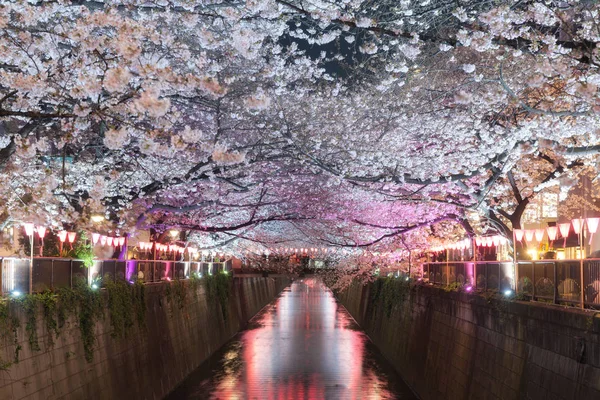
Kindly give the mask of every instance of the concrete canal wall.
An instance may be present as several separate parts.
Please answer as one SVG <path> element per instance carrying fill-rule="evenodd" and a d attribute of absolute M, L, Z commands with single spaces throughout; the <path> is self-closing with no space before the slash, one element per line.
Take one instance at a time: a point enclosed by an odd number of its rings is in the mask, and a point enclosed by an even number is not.
<path fill-rule="evenodd" d="M 590 312 L 534 303 L 504 301 L 424 286 L 409 289 L 398 281 L 394 283 L 380 281 L 364 286 L 356 284 L 337 296 L 340 300 L 404 379 L 422 399 L 496 399 L 500 400 L 525 399 L 600 399 L 600 319 Z"/>
<path fill-rule="evenodd" d="M 27 321 L 31 321 L 23 310 L 16 312 L 21 324 L 13 333 L 3 318 L 0 356 L 3 365 L 0 374 L 0 400 L 33 399 L 161 399 L 171 391 L 190 373 L 241 329 L 260 309 L 273 300 L 290 282 L 284 277 L 270 278 L 253 277 L 249 278 L 233 278 L 226 301 L 222 293 L 213 296 L 211 302 L 204 283 L 192 285 L 189 281 L 145 285 L 143 301 L 146 305 L 144 323 L 130 327 L 123 338 L 115 338 L 108 309 L 94 326 L 93 336 L 95 343 L 92 361 L 86 361 L 79 320 L 71 316 L 52 345 L 48 343 L 47 329 L 42 306 L 37 307 L 39 315 L 36 321 L 40 350 L 32 350 Z M 14 358 L 16 347 L 20 345 L 19 362 L 7 365 Z"/>

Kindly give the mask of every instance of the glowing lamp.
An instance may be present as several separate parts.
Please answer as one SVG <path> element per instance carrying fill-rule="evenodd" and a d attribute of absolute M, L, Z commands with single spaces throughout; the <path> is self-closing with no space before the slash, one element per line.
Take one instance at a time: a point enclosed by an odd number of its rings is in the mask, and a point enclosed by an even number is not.
<path fill-rule="evenodd" d="M 533 239 L 535 232 L 534 230 L 525 230 L 525 238 L 527 242 L 531 242 Z"/>
<path fill-rule="evenodd" d="M 123 246 L 125 243 L 125 237 L 121 237 L 117 240 L 119 241 L 119 246 Z"/>
<path fill-rule="evenodd" d="M 523 237 L 525 233 L 523 229 L 514 229 L 514 231 L 515 237 L 517 241 L 522 241 Z"/>
<path fill-rule="evenodd" d="M 58 232 L 58 237 L 61 242 L 64 243 L 67 237 L 67 231 L 63 231 L 65 230 Z"/>
<path fill-rule="evenodd" d="M 76 232 L 68 232 L 67 235 L 69 243 L 74 243 L 76 236 Z"/>
<path fill-rule="evenodd" d="M 482 241 L 481 237 L 477 236 L 476 238 L 475 236 L 475 242 L 477 247 L 480 247 L 482 245 Z"/>
<path fill-rule="evenodd" d="M 38 234 L 41 239 L 43 239 L 46 233 L 46 227 L 42 226 L 38 226 L 36 229 Z"/>
<path fill-rule="evenodd" d="M 103 235 L 100 238 L 100 242 L 102 246 L 106 245 L 107 241 L 107 237 Z"/>
<path fill-rule="evenodd" d="M 32 236 L 34 231 L 34 224 L 32 223 L 24 223 L 23 225 L 25 229 L 25 230 L 27 236 Z"/>
<path fill-rule="evenodd" d="M 97 244 L 100 238 L 100 234 L 98 233 L 92 233 L 92 242 L 95 246 Z"/>
<path fill-rule="evenodd" d="M 486 242 L 486 247 L 492 247 L 493 243 L 493 238 L 488 236 L 488 237 L 485 238 Z"/>
<path fill-rule="evenodd" d="M 553 241 L 556 239 L 557 235 L 558 228 L 556 226 L 552 226 L 547 228 L 547 232 L 549 240 Z"/>
<path fill-rule="evenodd" d="M 535 235 L 536 241 L 541 242 L 543 239 L 545 231 L 544 229 L 536 229 L 535 231 Z"/>
<path fill-rule="evenodd" d="M 586 221 L 589 233 L 592 234 L 596 233 L 600 220 L 600 218 L 594 217 L 596 218 L 587 218 Z"/>
<path fill-rule="evenodd" d="M 573 227 L 574 231 L 576 234 L 580 234 L 581 230 L 583 226 L 584 220 L 579 218 L 572 220 Z"/>
<path fill-rule="evenodd" d="M 107 237 L 106 242 L 108 246 L 113 246 L 113 238 L 111 237 Z"/>
<path fill-rule="evenodd" d="M 572 224 L 568 223 L 560 223 L 562 224 L 558 224 L 558 227 L 562 237 L 565 238 L 567 238 L 569 234 L 570 226 Z"/>

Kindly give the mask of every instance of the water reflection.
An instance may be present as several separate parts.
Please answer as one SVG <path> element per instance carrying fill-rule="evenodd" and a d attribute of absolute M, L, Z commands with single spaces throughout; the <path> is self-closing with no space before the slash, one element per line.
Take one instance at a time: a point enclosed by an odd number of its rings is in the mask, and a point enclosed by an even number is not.
<path fill-rule="evenodd" d="M 171 395 L 169 399 L 369 399 L 412 399 L 416 398 L 397 376 L 343 307 L 339 305 L 329 290 L 317 279 L 310 278 L 295 282 L 274 302 L 253 319 L 246 330 L 239 334 L 196 371 Z"/>

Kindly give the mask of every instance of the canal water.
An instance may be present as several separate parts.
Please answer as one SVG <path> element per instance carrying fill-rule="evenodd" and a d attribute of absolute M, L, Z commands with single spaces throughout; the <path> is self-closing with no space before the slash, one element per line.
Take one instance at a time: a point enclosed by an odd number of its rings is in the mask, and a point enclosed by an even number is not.
<path fill-rule="evenodd" d="M 344 308 L 338 303 L 329 289 L 318 278 L 306 278 L 296 281 L 276 299 L 251 320 L 246 330 L 239 333 L 185 380 L 167 399 L 172 400 L 197 399 L 264 399 L 416 399 L 416 397 L 399 377 Z"/>

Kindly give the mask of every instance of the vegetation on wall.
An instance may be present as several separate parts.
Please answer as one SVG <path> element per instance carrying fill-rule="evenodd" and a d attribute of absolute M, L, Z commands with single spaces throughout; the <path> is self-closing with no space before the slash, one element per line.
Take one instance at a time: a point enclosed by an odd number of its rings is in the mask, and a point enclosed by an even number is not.
<path fill-rule="evenodd" d="M 10 340 L 15 347 L 13 360 L 0 360 L 0 370 L 9 368 L 11 364 L 19 361 L 20 346 L 18 340 L 18 330 L 24 327 L 28 343 L 32 351 L 41 351 L 42 347 L 40 342 L 43 338 L 46 349 L 52 347 L 70 318 L 74 318 L 79 328 L 85 357 L 88 362 L 92 362 L 96 340 L 96 324 L 108 315 L 112 330 L 111 334 L 114 338 L 121 339 L 135 326 L 141 329 L 145 327 L 146 311 L 146 300 L 145 285 L 140 281 L 130 284 L 124 280 L 104 279 L 105 292 L 91 287 L 83 280 L 76 280 L 72 288 L 65 287 L 52 291 L 48 290 L 40 293 L 0 298 L 0 339 L 5 343 Z M 208 303 L 219 302 L 224 318 L 228 317 L 228 304 L 231 281 L 230 276 L 221 273 L 201 279 L 197 274 L 185 281 L 165 282 L 167 300 L 181 309 L 187 305 L 188 291 L 192 290 L 194 296 L 198 296 L 199 282 L 204 281 Z M 39 324 L 39 317 L 43 317 L 43 323 Z M 43 333 L 38 330 L 43 328 Z"/>
<path fill-rule="evenodd" d="M 128 284 L 126 281 L 109 279 L 105 283 L 107 295 L 108 308 L 112 330 L 112 336 L 116 338 L 124 338 L 126 334 L 136 323 L 141 327 L 144 325 L 146 308 L 144 286 L 142 282 L 137 282 L 132 285 Z"/>
<path fill-rule="evenodd" d="M 228 304 L 231 281 L 230 275 L 223 273 L 218 273 L 216 274 L 206 276 L 204 280 L 208 304 L 218 301 L 220 305 L 223 316 L 225 320 L 228 318 Z"/>

